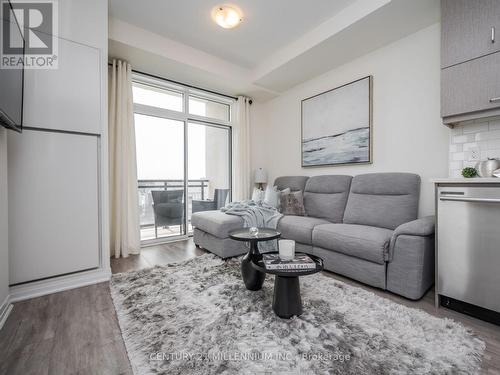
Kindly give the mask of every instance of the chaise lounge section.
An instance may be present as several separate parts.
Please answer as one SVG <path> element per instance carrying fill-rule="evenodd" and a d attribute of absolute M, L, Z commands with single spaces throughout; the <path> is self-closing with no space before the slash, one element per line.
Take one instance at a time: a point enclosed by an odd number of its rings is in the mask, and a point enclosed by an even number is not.
<path fill-rule="evenodd" d="M 284 238 L 296 240 L 296 250 L 323 257 L 325 264 L 325 269 L 382 289 L 390 291 L 411 299 L 419 299 L 434 283 L 434 217 L 417 218 L 420 187 L 420 176 L 408 173 L 374 173 L 355 176 L 327 175 L 310 177 L 300 176 L 287 176 L 277 178 L 274 185 L 281 189 L 289 188 L 293 191 L 303 190 L 306 216 L 285 215 L 279 220 L 278 229 Z M 241 217 L 227 215 L 217 210 L 192 214 L 195 244 L 224 258 L 243 254 L 248 251 L 245 245 L 228 238 L 228 232 L 243 226 Z"/>

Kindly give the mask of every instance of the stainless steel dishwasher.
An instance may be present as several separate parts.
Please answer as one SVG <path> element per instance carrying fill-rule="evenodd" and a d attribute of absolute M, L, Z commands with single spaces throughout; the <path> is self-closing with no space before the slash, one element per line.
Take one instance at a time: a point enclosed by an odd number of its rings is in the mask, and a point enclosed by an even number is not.
<path fill-rule="evenodd" d="M 500 185 L 469 185 L 437 186 L 437 201 L 438 207 L 437 218 L 437 292 L 442 305 L 500 324 Z"/>

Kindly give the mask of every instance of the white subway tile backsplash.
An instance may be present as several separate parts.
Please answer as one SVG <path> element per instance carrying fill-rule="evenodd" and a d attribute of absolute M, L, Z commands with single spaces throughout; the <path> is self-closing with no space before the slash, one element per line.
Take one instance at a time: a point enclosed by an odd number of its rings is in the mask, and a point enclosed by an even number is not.
<path fill-rule="evenodd" d="M 488 158 L 495 158 L 500 159 L 500 149 L 494 149 L 492 150 L 488 150 Z"/>
<path fill-rule="evenodd" d="M 475 139 L 474 134 L 470 134 L 466 135 L 452 136 L 452 143 L 456 144 L 458 143 L 462 143 L 473 142 Z"/>
<path fill-rule="evenodd" d="M 494 139 L 496 140 L 491 140 L 487 142 L 487 144 L 486 148 L 489 150 L 496 149 L 500 149 L 500 139 Z"/>
<path fill-rule="evenodd" d="M 457 153 L 452 153 L 451 156 L 451 160 L 454 161 L 464 161 L 466 158 L 466 156 L 464 152 L 459 152 Z"/>
<path fill-rule="evenodd" d="M 464 159 L 463 161 L 465 166 L 466 161 L 467 162 L 477 162 L 479 157 L 480 157 L 480 152 L 478 152 L 475 154 L 473 154 L 473 151 L 467 151 L 466 150 Z"/>
<path fill-rule="evenodd" d="M 463 164 L 463 168 L 470 167 L 474 168 L 478 162 L 479 161 L 464 161 Z"/>
<path fill-rule="evenodd" d="M 481 132 L 486 132 L 489 130 L 488 123 L 486 122 L 482 123 L 481 123 L 469 125 L 463 127 L 463 134 L 469 134 Z"/>
<path fill-rule="evenodd" d="M 468 123 L 451 129 L 450 134 L 450 139 L 449 150 L 450 154 L 449 161 L 449 177 L 460 177 L 462 168 L 475 166 L 479 160 L 471 160 L 475 158 L 472 156 L 473 152 L 478 154 L 481 160 L 485 160 L 488 158 L 496 158 L 500 159 L 500 118 L 494 118 L 488 122 L 482 121 Z"/>
<path fill-rule="evenodd" d="M 463 145 L 461 144 L 450 144 L 449 151 L 453 153 L 454 152 L 462 152 L 463 150 Z"/>
<path fill-rule="evenodd" d="M 470 150 L 478 148 L 478 144 L 475 142 L 471 142 L 469 143 L 464 143 L 463 146 L 463 151 L 470 151 Z"/>
<path fill-rule="evenodd" d="M 484 150 L 488 149 L 488 141 L 479 141 L 475 143 L 478 145 L 478 146 L 480 150 Z"/>
<path fill-rule="evenodd" d="M 475 140 L 478 141 L 488 140 L 495 139 L 500 139 L 500 130 L 494 130 L 492 131 L 476 133 L 475 136 Z"/>
<path fill-rule="evenodd" d="M 489 128 L 490 132 L 492 130 L 500 130 L 500 120 L 493 120 L 495 121 L 490 121 L 489 124 Z"/>

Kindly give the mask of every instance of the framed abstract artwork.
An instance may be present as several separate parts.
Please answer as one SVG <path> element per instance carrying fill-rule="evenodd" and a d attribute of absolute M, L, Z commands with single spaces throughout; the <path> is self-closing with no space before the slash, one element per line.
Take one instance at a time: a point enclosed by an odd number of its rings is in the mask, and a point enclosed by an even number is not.
<path fill-rule="evenodd" d="M 372 162 L 372 76 L 368 76 L 330 90 L 302 100 L 301 105 L 301 125 L 302 129 L 301 136 L 302 167 L 354 164 L 366 164 Z"/>

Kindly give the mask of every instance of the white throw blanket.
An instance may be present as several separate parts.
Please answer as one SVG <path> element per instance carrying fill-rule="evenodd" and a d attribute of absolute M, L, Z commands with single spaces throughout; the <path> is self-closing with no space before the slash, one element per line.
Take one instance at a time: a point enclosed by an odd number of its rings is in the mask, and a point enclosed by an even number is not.
<path fill-rule="evenodd" d="M 220 211 L 230 215 L 240 216 L 244 222 L 244 227 L 263 227 L 276 229 L 279 221 L 283 215 L 275 208 L 265 203 L 258 203 L 252 200 L 246 200 L 239 202 L 232 202 L 220 209 L 222 210 Z M 273 251 L 277 250 L 276 241 L 264 241 L 259 243 L 260 250 L 269 251 Z"/>

